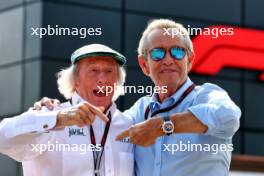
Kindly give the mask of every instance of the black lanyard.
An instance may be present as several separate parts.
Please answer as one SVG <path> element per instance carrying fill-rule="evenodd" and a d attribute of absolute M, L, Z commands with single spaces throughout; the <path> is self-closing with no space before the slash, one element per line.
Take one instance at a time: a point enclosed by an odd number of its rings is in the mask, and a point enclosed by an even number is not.
<path fill-rule="evenodd" d="M 101 140 L 101 149 L 102 150 L 98 151 L 93 150 L 94 169 L 94 174 L 95 176 L 99 176 L 99 172 L 101 161 L 102 156 L 104 151 L 104 147 L 106 142 L 109 130 L 111 121 L 111 112 L 109 112 L 108 116 L 109 120 L 106 124 L 105 128 L 104 133 Z M 91 142 L 95 147 L 96 143 L 94 132 L 92 125 L 90 127 L 90 136 Z"/>
<path fill-rule="evenodd" d="M 195 88 L 195 84 L 191 84 L 193 85 L 189 86 L 181 96 L 177 102 L 176 102 L 172 105 L 168 107 L 161 109 L 158 110 L 153 112 L 151 115 L 151 117 L 152 117 L 160 113 L 167 112 L 173 109 L 180 104 L 189 93 Z M 148 105 L 145 111 L 144 116 L 145 120 L 149 119 L 148 118 L 148 117 L 150 111 L 150 107 L 149 106 L 151 105 Z"/>

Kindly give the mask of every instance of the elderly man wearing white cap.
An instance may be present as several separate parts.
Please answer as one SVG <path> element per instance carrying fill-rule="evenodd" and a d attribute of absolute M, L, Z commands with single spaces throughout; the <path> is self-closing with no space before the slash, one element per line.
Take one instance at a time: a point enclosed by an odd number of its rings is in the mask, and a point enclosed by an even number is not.
<path fill-rule="evenodd" d="M 119 91 L 108 92 L 108 96 L 106 96 L 106 90 L 102 87 L 112 87 L 114 91 L 115 85 L 123 85 L 125 78 L 125 73 L 123 66 L 126 61 L 125 57 L 119 53 L 106 46 L 98 44 L 92 44 L 83 47 L 77 50 L 72 54 L 71 59 L 72 65 L 66 69 L 59 72 L 57 80 L 60 92 L 69 101 L 60 105 L 53 111 L 44 108 L 40 111 L 30 110 L 16 117 L 4 119 L 0 124 L 0 152 L 9 156 L 18 161 L 22 162 L 24 174 L 24 176 L 100 176 L 127 176 L 134 175 L 133 145 L 129 143 L 125 140 L 116 142 L 115 138 L 119 133 L 131 126 L 133 122 L 130 118 L 123 115 L 116 107 L 114 101 L 119 95 Z"/>

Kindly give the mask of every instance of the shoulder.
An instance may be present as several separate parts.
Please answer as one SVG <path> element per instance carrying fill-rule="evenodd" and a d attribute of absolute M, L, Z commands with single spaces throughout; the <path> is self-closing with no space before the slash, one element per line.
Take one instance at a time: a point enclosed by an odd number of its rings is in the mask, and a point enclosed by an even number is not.
<path fill-rule="evenodd" d="M 217 101 L 218 103 L 222 101 L 223 100 L 230 100 L 230 96 L 228 94 L 224 89 L 219 86 L 215 84 L 209 83 L 205 83 L 199 86 L 196 86 L 195 91 L 194 101 L 197 103 L 197 102 L 204 103 L 213 102 Z"/>
<path fill-rule="evenodd" d="M 64 102 L 57 106 L 55 106 L 53 110 L 49 110 L 46 106 L 43 106 L 41 110 L 34 110 L 32 107 L 27 110 L 29 111 L 27 111 L 22 114 L 27 113 L 33 114 L 36 113 L 43 113 L 53 111 L 64 109 L 69 107 L 72 106 L 70 102 L 68 101 L 66 102 Z"/>
<path fill-rule="evenodd" d="M 149 104 L 151 100 L 151 97 L 145 96 L 140 98 L 131 106 L 131 107 L 124 112 L 124 113 L 126 116 L 130 116 L 134 121 L 134 123 L 136 123 L 140 121 L 143 121 L 144 115 L 145 110 L 146 108 Z"/>
<path fill-rule="evenodd" d="M 224 89 L 219 86 L 215 84 L 209 83 L 204 83 L 204 84 L 197 86 L 196 85 L 195 91 L 199 96 L 199 94 L 203 94 L 218 93 L 224 93 L 225 95 L 226 91 Z"/>
<path fill-rule="evenodd" d="M 127 114 L 134 114 L 139 111 L 142 111 L 142 109 L 145 109 L 149 104 L 151 100 L 151 97 L 145 96 L 140 98 L 139 98 L 132 106 L 123 113 Z"/>
<path fill-rule="evenodd" d="M 205 83 L 199 86 L 196 86 L 201 90 L 211 90 L 224 91 L 224 89 L 219 86 L 215 84 L 209 83 Z"/>
<path fill-rule="evenodd" d="M 145 96 L 140 98 L 133 104 L 132 108 L 133 107 L 135 106 L 136 107 L 143 107 L 148 106 L 151 100 L 151 97 L 147 96 Z"/>
<path fill-rule="evenodd" d="M 72 106 L 73 105 L 69 102 L 71 101 L 68 101 L 64 102 L 54 108 L 54 110 L 60 110 L 68 108 Z"/>

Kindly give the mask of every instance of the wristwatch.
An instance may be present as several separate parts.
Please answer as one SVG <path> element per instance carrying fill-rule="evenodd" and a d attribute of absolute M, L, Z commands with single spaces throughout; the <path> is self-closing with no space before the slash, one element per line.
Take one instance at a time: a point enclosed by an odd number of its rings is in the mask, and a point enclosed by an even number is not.
<path fill-rule="evenodd" d="M 169 116 L 164 116 L 163 119 L 164 121 L 161 128 L 162 128 L 163 132 L 168 136 L 172 134 L 174 130 L 174 125 L 172 121 L 171 121 Z"/>

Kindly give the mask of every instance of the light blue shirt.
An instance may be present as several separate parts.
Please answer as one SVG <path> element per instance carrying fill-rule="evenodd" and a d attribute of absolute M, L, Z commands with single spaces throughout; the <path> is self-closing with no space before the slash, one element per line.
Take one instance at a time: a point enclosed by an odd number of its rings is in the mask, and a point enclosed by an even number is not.
<path fill-rule="evenodd" d="M 157 114 L 161 116 L 169 115 L 180 112 L 189 111 L 193 113 L 202 123 L 208 126 L 207 132 L 203 134 L 173 134 L 169 136 L 163 136 L 156 139 L 156 143 L 148 147 L 135 146 L 135 168 L 137 176 L 222 176 L 228 176 L 231 157 L 231 153 L 233 148 L 232 143 L 232 137 L 239 127 L 239 119 L 241 115 L 241 112 L 238 106 L 236 106 L 225 91 L 216 85 L 208 83 L 206 83 L 200 86 L 196 86 L 194 90 L 175 108 L 169 112 Z M 151 97 L 142 97 L 128 110 L 124 113 L 133 117 L 136 124 L 137 123 L 144 121 L 144 117 L 145 109 L 150 105 L 149 119 L 151 113 L 156 110 L 170 106 L 178 100 L 186 89 L 193 83 L 189 78 L 180 89 L 172 96 L 159 103 L 155 95 Z"/>

